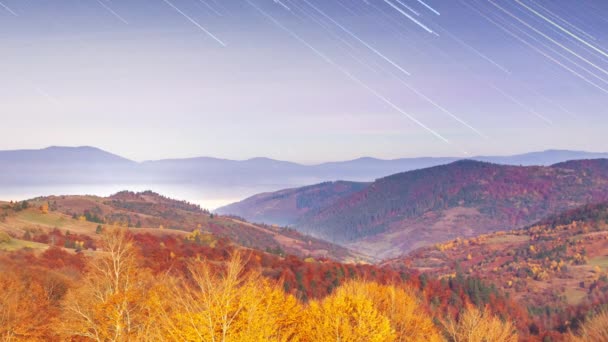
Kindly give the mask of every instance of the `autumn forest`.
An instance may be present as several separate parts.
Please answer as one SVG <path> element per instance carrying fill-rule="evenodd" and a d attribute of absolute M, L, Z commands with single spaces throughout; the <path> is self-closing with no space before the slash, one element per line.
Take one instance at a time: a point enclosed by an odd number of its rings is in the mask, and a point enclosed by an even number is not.
<path fill-rule="evenodd" d="M 0 0 L 0 342 L 608 342 L 608 0 Z"/>
<path fill-rule="evenodd" d="M 260 253 L 219 247 L 211 249 L 195 245 L 183 246 L 181 242 L 148 236 L 134 237 L 123 228 L 113 228 L 101 233 L 97 245 L 98 254 L 93 259 L 57 248 L 49 249 L 39 255 L 26 251 L 2 254 L 2 285 L 0 335 L 3 340 L 32 340 L 157 341 L 161 340 L 194 341 L 439 341 L 446 339 L 459 341 L 474 333 L 480 341 L 489 336 L 494 340 L 516 341 L 518 328 L 510 320 L 511 304 L 492 290 L 479 285 L 485 298 L 476 305 L 468 294 L 467 281 L 447 287 L 438 282 L 380 269 L 342 265 L 330 262 L 283 260 Z M 467 309 L 456 316 L 457 305 L 441 303 L 441 296 L 447 296 Z M 438 302 L 431 307 L 422 301 L 429 296 Z M 288 277 L 295 274 L 293 285 Z"/>
<path fill-rule="evenodd" d="M 401 258 L 374 264 L 359 260 L 337 248 L 330 254 L 315 254 L 313 250 L 290 249 L 289 244 L 268 246 L 269 237 L 247 234 L 255 227 L 273 232 L 277 243 L 289 237 L 307 239 L 291 232 L 272 227 L 257 226 L 231 217 L 217 216 L 188 203 L 169 199 L 150 192 L 136 193 L 122 192 L 110 198 L 60 196 L 4 204 L 0 222 L 0 281 L 4 290 L 0 299 L 0 337 L 5 341 L 442 341 L 594 341 L 596 334 L 604 334 L 605 315 L 600 311 L 608 299 L 594 294 L 607 286 L 600 267 L 594 267 L 590 272 L 599 272 L 588 288 L 594 301 L 549 306 L 540 314 L 533 303 L 548 301 L 553 292 L 542 294 L 532 287 L 539 282 L 567 277 L 566 267 L 572 272 L 596 259 L 594 252 L 581 257 L 581 249 L 605 241 L 592 236 L 608 231 L 608 205 L 588 206 L 546 220 L 531 228 L 436 245 Z M 513 270 L 513 260 L 504 260 L 504 271 L 495 273 L 501 266 L 494 261 L 501 254 L 482 252 L 514 250 L 532 268 L 529 278 Z M 589 236 L 568 253 L 552 255 L 557 242 L 568 240 L 572 230 Z M 308 238 L 308 245 L 318 248 L 329 247 Z M 235 230 L 224 237 L 219 232 L 228 225 Z M 438 264 L 438 253 L 445 255 L 447 264 Z M 540 293 L 535 297 L 521 297 L 521 292 Z M 216 235 L 208 230 L 217 225 Z M 157 223 L 157 228 L 144 228 Z M 235 242 L 229 236 L 239 236 Z"/>

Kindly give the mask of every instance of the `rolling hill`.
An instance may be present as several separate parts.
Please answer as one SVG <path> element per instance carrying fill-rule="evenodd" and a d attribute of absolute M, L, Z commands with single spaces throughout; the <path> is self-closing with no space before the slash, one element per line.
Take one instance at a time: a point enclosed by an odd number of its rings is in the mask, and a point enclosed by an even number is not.
<path fill-rule="evenodd" d="M 222 239 L 227 239 L 235 245 L 283 255 L 290 254 L 304 257 L 308 256 L 329 258 L 336 260 L 356 262 L 368 259 L 345 248 L 301 234 L 293 230 L 273 226 L 255 225 L 237 218 L 214 215 L 196 205 L 171 199 L 149 191 L 138 193 L 124 191 L 108 197 L 86 196 L 57 196 L 41 197 L 22 202 L 12 203 L 0 203 L 0 230 L 8 233 L 15 237 L 47 235 L 56 230 L 79 235 L 86 239 L 95 239 L 97 226 L 119 226 L 128 227 L 135 233 L 150 233 L 158 236 L 167 234 L 185 238 L 198 236 L 212 244 Z"/>
<path fill-rule="evenodd" d="M 379 179 L 361 190 L 337 199 L 333 197 L 328 205 L 310 210 L 292 221 L 293 226 L 300 231 L 347 246 L 380 258 L 393 257 L 422 246 L 458 237 L 467 237 L 514 227 L 523 227 L 547 216 L 587 203 L 608 199 L 608 159 L 598 159 L 565 162 L 551 166 L 509 166 L 469 160 L 459 161 L 446 165 L 401 173 Z M 234 214 L 242 215 L 238 208 L 247 208 L 245 215 L 254 212 L 261 217 L 267 209 L 262 201 L 255 203 L 259 199 L 254 197 L 237 205 L 231 206 Z M 293 200 L 289 199 L 284 203 L 275 203 L 273 208 L 285 207 L 288 212 L 294 213 Z M 267 193 L 264 198 L 273 197 Z"/>
<path fill-rule="evenodd" d="M 317 210 L 326 206 L 341 198 L 349 195 L 361 190 L 370 183 L 338 181 L 339 182 L 328 182 L 315 185 L 283 190 L 275 192 L 259 194 L 246 199 L 240 202 L 220 208 L 214 212 L 221 214 L 226 214 L 235 213 L 253 222 L 269 222 L 280 225 L 289 225 L 295 222 L 302 216 L 312 210 Z"/>
<path fill-rule="evenodd" d="M 304 321 L 311 313 L 357 326 L 363 320 L 381 321 L 390 333 L 399 329 L 401 335 L 382 340 L 420 340 L 441 341 L 441 322 L 458 320 L 459 308 L 488 308 L 486 322 L 498 317 L 518 324 L 504 323 L 511 335 L 518 334 L 524 339 L 530 335 L 527 314 L 495 288 L 473 278 L 465 278 L 450 283 L 413 272 L 366 264 L 340 263 L 325 258 L 284 256 L 243 247 L 205 234 L 194 235 L 183 231 L 143 227 L 147 223 L 172 213 L 183 218 L 201 210 L 184 202 L 171 201 L 151 193 L 125 193 L 103 199 L 88 197 L 53 198 L 41 199 L 18 203 L 0 203 L 0 281 L 3 291 L 0 302 L 3 312 L 0 336 L 13 340 L 30 341 L 95 340 L 88 331 L 105 329 L 102 336 L 117 336 L 105 333 L 116 326 L 121 331 L 134 321 L 140 329 L 119 340 L 200 340 L 201 333 L 180 332 L 191 326 L 209 330 L 220 339 L 227 336 L 236 341 L 293 340 L 301 336 L 303 340 L 325 340 L 335 331 L 334 324 L 322 324 L 324 330 L 311 337 L 306 327 L 319 321 Z M 143 228 L 117 229 L 113 227 L 93 228 L 112 214 L 139 215 Z M 225 326 L 240 332 L 221 335 L 228 329 L 200 323 L 202 315 L 236 323 Z M 287 331 L 285 338 L 258 334 L 265 326 Z M 372 341 L 378 335 L 364 331 L 350 340 Z M 336 306 L 333 310 L 316 311 L 316 304 Z M 100 209 L 70 216 L 65 213 L 96 208 Z M 63 321 L 79 328 L 66 330 Z M 268 320 L 266 315 L 276 315 L 277 320 Z M 260 323 L 252 329 L 253 321 Z"/>
<path fill-rule="evenodd" d="M 433 276 L 452 277 L 459 273 L 463 276 L 479 277 L 506 292 L 524 307 L 544 325 L 543 329 L 566 330 L 576 326 L 576 320 L 584 318 L 597 307 L 608 302 L 608 201 L 584 206 L 551 216 L 524 229 L 503 231 L 482 235 L 468 239 L 458 239 L 419 249 L 406 256 L 386 261 L 384 265 L 400 268 L 414 269 Z"/>

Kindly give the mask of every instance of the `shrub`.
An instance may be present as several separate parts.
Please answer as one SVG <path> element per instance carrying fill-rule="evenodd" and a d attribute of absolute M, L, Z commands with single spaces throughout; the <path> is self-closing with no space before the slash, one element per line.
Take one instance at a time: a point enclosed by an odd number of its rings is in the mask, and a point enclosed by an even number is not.
<path fill-rule="evenodd" d="M 1 232 L 0 230 L 0 243 L 7 243 L 11 241 L 11 237 L 5 232 Z"/>
<path fill-rule="evenodd" d="M 491 315 L 488 311 L 470 307 L 460 314 L 458 321 L 451 320 L 444 324 L 445 334 L 449 341 L 454 342 L 517 342 L 518 336 L 515 326 L 510 322 L 505 322 L 496 317 Z"/>
<path fill-rule="evenodd" d="M 608 311 L 602 311 L 594 317 L 588 320 L 582 325 L 577 334 L 570 334 L 570 340 L 575 342 L 578 341 L 583 342 L 604 341 L 608 341 Z"/>

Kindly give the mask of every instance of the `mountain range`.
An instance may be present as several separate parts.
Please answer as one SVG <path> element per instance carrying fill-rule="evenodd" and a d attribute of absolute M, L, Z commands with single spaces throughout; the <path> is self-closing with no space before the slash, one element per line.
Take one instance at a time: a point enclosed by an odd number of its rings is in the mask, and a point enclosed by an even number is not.
<path fill-rule="evenodd" d="M 550 151 L 516 157 L 501 157 L 501 163 L 476 160 L 454 160 L 445 164 L 396 173 L 367 182 L 333 181 L 258 194 L 212 213 L 186 201 L 174 200 L 151 191 L 137 192 L 123 191 L 110 196 L 44 196 L 18 202 L 0 202 L 0 253 L 4 266 L 13 265 L 5 274 L 14 275 L 26 295 L 16 298 L 17 303 L 38 293 L 32 302 L 53 298 L 55 288 L 79 291 L 78 284 L 92 284 L 87 275 L 89 258 L 101 258 L 109 252 L 100 243 L 119 226 L 130 228 L 137 264 L 150 283 L 136 283 L 147 289 L 168 275 L 180 275 L 200 259 L 220 267 L 235 250 L 248 252 L 246 267 L 277 283 L 277 288 L 307 301 L 341 291 L 353 279 L 391 283 L 403 282 L 426 306 L 414 310 L 441 323 L 449 313 L 474 305 L 518 323 L 507 331 L 521 331 L 520 340 L 560 340 L 588 314 L 608 301 L 608 256 L 608 158 L 561 161 L 550 165 L 523 166 L 506 164 L 544 163 L 583 154 Z M 0 171 L 28 184 L 83 180 L 110 183 L 131 177 L 141 183 L 157 180 L 187 184 L 208 181 L 204 176 L 226 172 L 223 186 L 247 182 L 235 176 L 242 171 L 260 177 L 295 169 L 295 164 L 261 158 L 241 162 L 206 158 L 154 161 L 139 163 L 92 148 L 51 148 L 44 150 L 0 153 Z M 372 166 L 377 160 L 361 159 L 349 163 Z M 392 303 L 393 288 L 377 300 Z M 29 291 L 32 283 L 51 292 Z M 68 299 L 56 303 L 57 308 L 67 307 Z M 330 165 L 346 175 L 348 169 Z M 87 289 L 84 300 L 89 303 L 91 296 Z M 20 183 L 4 179 L 12 187 Z M 261 222 L 250 223 L 238 216 Z M 383 261 L 373 266 L 365 263 Z"/>
<path fill-rule="evenodd" d="M 596 159 L 561 162 L 550 166 L 515 166 L 468 160 L 457 161 L 449 164 L 400 173 L 379 179 L 371 183 L 327 183 L 254 196 L 241 202 L 218 209 L 218 213 L 230 213 L 255 221 L 287 224 L 304 233 L 339 244 L 381 259 L 398 256 L 416 248 L 459 237 L 468 237 L 495 231 L 523 227 L 547 216 L 582 205 L 608 199 L 608 159 Z"/>
<path fill-rule="evenodd" d="M 188 184 L 208 187 L 255 188 L 257 192 L 278 190 L 283 188 L 307 185 L 328 181 L 343 180 L 367 182 L 396 173 L 445 164 L 462 159 L 456 157 L 434 158 L 406 158 L 387 160 L 366 157 L 348 161 L 323 163 L 315 165 L 307 165 L 264 158 L 256 158 L 245 160 L 233 160 L 204 157 L 136 162 L 93 147 L 64 147 L 55 146 L 37 150 L 24 150 L 0 151 L 0 185 L 53 185 L 76 184 L 103 184 L 107 183 L 124 184 L 174 183 Z M 501 164 L 518 165 L 549 165 L 568 160 L 583 159 L 608 158 L 608 153 L 596 153 L 579 151 L 550 150 L 542 152 L 538 152 L 509 156 L 479 156 L 470 159 Z"/>

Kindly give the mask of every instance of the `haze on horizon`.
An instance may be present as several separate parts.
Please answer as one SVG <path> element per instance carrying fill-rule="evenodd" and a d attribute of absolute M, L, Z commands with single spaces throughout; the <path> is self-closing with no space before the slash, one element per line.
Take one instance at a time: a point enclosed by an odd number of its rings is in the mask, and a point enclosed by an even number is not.
<path fill-rule="evenodd" d="M 4 113 L 0 150 L 47 147 L 92 145 L 133 160 L 209 156 L 241 160 L 261 156 L 310 164 L 369 156 L 387 159 L 426 156 L 506 155 L 550 149 L 566 149 L 604 152 L 608 123 L 605 112 L 608 96 L 608 3 L 598 0 L 562 1 L 425 1 L 405 1 L 413 11 L 400 6 L 397 1 L 243 0 L 163 0 L 87 1 L 65 0 L 60 2 L 0 0 L 0 36 L 3 42 L 0 87 L 0 112 Z"/>

